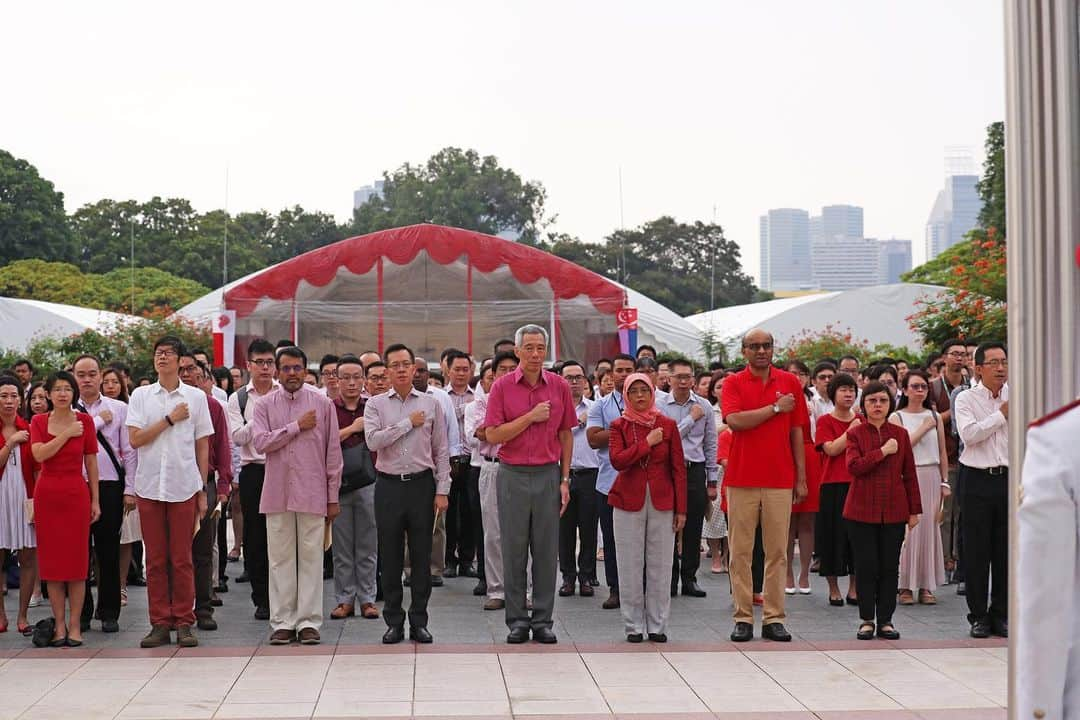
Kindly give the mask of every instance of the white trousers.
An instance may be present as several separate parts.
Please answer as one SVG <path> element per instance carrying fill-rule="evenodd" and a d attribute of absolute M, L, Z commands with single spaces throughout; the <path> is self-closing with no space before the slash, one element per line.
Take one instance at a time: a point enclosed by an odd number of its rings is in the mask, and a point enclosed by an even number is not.
<path fill-rule="evenodd" d="M 478 484 L 481 508 L 482 523 L 484 531 L 484 560 L 485 580 L 487 587 L 487 598 L 492 599 L 505 599 L 505 592 L 503 583 L 504 571 L 501 544 L 501 535 L 498 508 L 497 481 L 499 463 L 482 460 Z M 532 579 L 531 574 L 532 558 L 530 553 L 527 566 L 527 599 L 532 597 Z"/>
<path fill-rule="evenodd" d="M 270 623 L 273 630 L 285 629 L 298 631 L 308 627 L 319 629 L 322 623 L 323 591 L 323 545 L 325 526 L 325 516 L 306 513 L 285 512 L 266 514 L 269 572 Z"/>

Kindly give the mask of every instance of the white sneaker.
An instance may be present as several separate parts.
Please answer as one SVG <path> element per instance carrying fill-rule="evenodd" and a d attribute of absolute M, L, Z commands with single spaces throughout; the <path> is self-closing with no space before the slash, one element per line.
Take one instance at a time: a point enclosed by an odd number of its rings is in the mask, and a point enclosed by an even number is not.
<path fill-rule="evenodd" d="M 37 607 L 45 604 L 44 598 L 39 594 L 33 594 L 28 604 L 28 607 Z"/>

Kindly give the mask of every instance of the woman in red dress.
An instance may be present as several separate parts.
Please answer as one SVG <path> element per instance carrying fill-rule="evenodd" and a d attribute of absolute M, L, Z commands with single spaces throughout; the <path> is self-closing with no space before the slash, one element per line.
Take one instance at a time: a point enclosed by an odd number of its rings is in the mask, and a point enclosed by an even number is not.
<path fill-rule="evenodd" d="M 808 420 L 802 427 L 804 448 L 805 473 L 808 491 L 805 500 L 792 505 L 789 529 L 787 575 L 785 593 L 792 596 L 796 593 L 808 595 L 812 592 L 810 585 L 810 571 L 811 559 L 814 552 L 814 538 L 815 520 L 819 507 L 819 497 L 822 467 L 819 455 L 814 445 L 811 426 Z M 809 388 L 810 378 L 809 368 L 799 360 L 793 360 L 787 364 L 786 369 L 799 377 L 803 385 L 809 416 L 814 415 Z M 794 572 L 794 550 L 797 539 L 799 545 L 800 569 L 797 587 Z"/>
<path fill-rule="evenodd" d="M 33 416 L 30 428 L 32 454 L 41 467 L 34 491 L 34 517 L 37 533 L 39 572 L 47 584 L 50 602 L 56 623 L 52 646 L 81 646 L 82 640 L 79 622 L 85 595 L 85 581 L 88 575 L 89 525 L 100 517 L 98 494 L 97 439 L 92 417 L 72 410 L 77 384 L 72 374 L 61 371 L 51 376 L 45 385 L 54 409 L 50 413 Z M 65 618 L 65 599 L 69 600 L 71 625 Z"/>

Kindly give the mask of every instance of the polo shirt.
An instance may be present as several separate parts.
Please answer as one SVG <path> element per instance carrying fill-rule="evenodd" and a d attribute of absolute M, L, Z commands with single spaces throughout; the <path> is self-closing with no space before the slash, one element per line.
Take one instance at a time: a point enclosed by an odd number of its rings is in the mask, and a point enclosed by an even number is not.
<path fill-rule="evenodd" d="M 809 425 L 809 415 L 801 383 L 794 374 L 770 367 L 769 375 L 764 383 L 747 368 L 725 379 L 722 396 L 722 414 L 725 418 L 732 414 L 773 405 L 783 394 L 792 394 L 795 400 L 793 412 L 778 413 L 753 429 L 738 431 L 732 429 L 733 435 L 731 452 L 724 480 L 725 485 L 733 487 L 793 488 L 796 477 L 795 465 L 790 443 L 791 428 Z"/>
<path fill-rule="evenodd" d="M 561 446 L 558 435 L 561 430 L 572 430 L 578 423 L 571 392 L 568 384 L 561 376 L 543 369 L 536 385 L 529 385 L 520 367 L 515 371 L 496 380 L 490 392 L 484 427 L 496 427 L 514 420 L 531 411 L 539 403 L 546 401 L 551 402 L 549 419 L 544 423 L 531 423 L 521 434 L 499 446 L 499 461 L 513 465 L 537 466 L 561 462 Z"/>

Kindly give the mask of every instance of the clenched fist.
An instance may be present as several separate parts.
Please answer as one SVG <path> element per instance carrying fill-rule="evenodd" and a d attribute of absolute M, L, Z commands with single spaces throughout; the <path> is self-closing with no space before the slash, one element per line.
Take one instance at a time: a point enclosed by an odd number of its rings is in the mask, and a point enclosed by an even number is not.
<path fill-rule="evenodd" d="M 310 410 L 301 415 L 297 422 L 300 430 L 304 431 L 313 429 L 316 425 L 316 415 L 314 410 Z"/>

